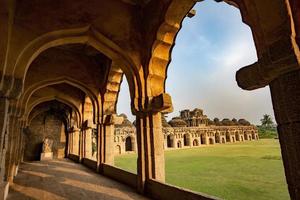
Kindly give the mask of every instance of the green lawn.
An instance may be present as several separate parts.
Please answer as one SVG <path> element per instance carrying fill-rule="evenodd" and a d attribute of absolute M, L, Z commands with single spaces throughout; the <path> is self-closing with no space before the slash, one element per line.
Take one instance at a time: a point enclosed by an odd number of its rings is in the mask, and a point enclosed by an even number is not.
<path fill-rule="evenodd" d="M 280 152 L 278 140 L 270 139 L 261 139 L 263 140 L 242 143 L 217 145 L 190 149 L 171 150 L 165 152 L 166 162 L 166 182 L 178 186 L 220 197 L 224 199 L 243 200 L 284 200 L 289 199 Z M 120 155 L 115 158 L 115 165 L 119 167 L 132 172 L 136 172 L 136 154 Z"/>

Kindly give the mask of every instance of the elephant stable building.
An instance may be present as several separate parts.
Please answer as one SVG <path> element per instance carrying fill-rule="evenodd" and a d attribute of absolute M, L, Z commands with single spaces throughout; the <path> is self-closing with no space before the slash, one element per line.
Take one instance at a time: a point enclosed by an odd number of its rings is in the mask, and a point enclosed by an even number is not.
<path fill-rule="evenodd" d="M 6 199 L 9 187 L 14 188 L 18 179 L 23 180 L 19 168 L 27 165 L 21 161 L 37 160 L 42 146 L 29 146 L 30 142 L 43 141 L 46 137 L 53 141 L 52 148 L 54 158 L 66 157 L 88 166 L 99 173 L 97 177 L 107 176 L 124 183 L 119 192 L 125 191 L 125 185 L 134 188 L 137 193 L 156 199 L 217 199 L 208 195 L 196 193 L 165 184 L 165 178 L 164 137 L 160 114 L 172 112 L 172 97 L 166 93 L 165 86 L 172 47 L 175 45 L 175 39 L 186 16 L 193 16 L 192 8 L 199 1 L 193 0 L 93 0 L 85 1 L 63 0 L 0 0 L 0 171 L 0 199 Z M 241 66 L 236 73 L 236 80 L 239 87 L 245 90 L 253 90 L 267 86 L 270 88 L 273 107 L 277 124 L 286 179 L 291 199 L 300 200 L 300 51 L 300 0 L 225 0 L 224 1 L 240 10 L 243 22 L 249 26 L 253 34 L 258 60 L 249 66 Z M 114 117 L 121 81 L 125 75 L 129 87 L 132 113 L 136 116 L 136 148 L 138 153 L 137 166 L 137 174 L 131 174 L 113 166 L 114 158 Z M 215 133 L 208 129 L 205 138 L 201 139 L 203 134 L 194 129 L 194 122 L 186 122 L 188 127 L 178 127 L 182 129 L 189 129 L 190 144 L 196 144 L 228 141 L 225 132 L 220 125 Z M 176 133 L 175 127 L 170 132 L 169 146 L 184 146 L 184 135 Z M 236 140 L 235 131 L 242 140 L 242 129 L 230 131 L 229 140 Z M 104 191 L 93 195 L 114 195 L 114 192 Z M 27 178 L 35 177 L 30 167 Z M 83 191 L 87 184 L 73 191 Z M 60 180 L 57 175 L 50 180 Z M 76 166 L 69 163 L 61 166 Z M 39 190 L 35 190 L 32 195 L 38 194 Z M 217 130 L 221 137 L 216 137 Z M 64 172 L 61 176 L 68 174 Z"/>
<path fill-rule="evenodd" d="M 232 121 L 224 119 L 220 122 L 214 122 L 208 119 L 201 109 L 195 109 L 192 111 L 186 110 L 180 111 L 180 117 L 174 117 L 168 124 L 162 116 L 162 132 L 164 136 L 164 149 L 172 149 L 196 147 L 207 145 L 231 143 L 257 140 L 259 139 L 257 127 L 242 119 L 238 121 Z M 115 123 L 114 139 L 115 147 L 115 154 L 120 154 L 137 151 L 136 146 L 136 130 L 134 125 L 130 123 L 126 116 L 122 114 L 118 118 Z"/>

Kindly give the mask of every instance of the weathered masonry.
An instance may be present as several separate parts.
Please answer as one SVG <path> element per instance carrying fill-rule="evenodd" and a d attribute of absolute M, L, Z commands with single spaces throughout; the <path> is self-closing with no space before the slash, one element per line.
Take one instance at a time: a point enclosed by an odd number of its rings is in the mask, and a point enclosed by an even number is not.
<path fill-rule="evenodd" d="M 59 1 L 47 0 L 0 0 L 0 119 L 0 199 L 5 199 L 9 184 L 13 182 L 23 158 L 34 159 L 39 148 L 28 150 L 28 141 L 38 142 L 51 131 L 55 136 L 53 143 L 56 152 L 53 156 L 59 157 L 63 155 L 88 165 L 101 173 L 122 181 L 135 188 L 140 193 L 159 199 L 171 198 L 176 199 L 213 199 L 215 198 L 186 191 L 165 184 L 164 149 L 160 114 L 172 111 L 171 96 L 164 91 L 171 51 L 177 34 L 180 30 L 182 21 L 189 13 L 197 0 L 95 0 L 83 1 L 63 0 Z M 242 66 L 236 74 L 237 84 L 243 89 L 252 90 L 266 86 L 270 87 L 273 106 L 277 123 L 286 178 L 291 199 L 296 200 L 300 199 L 300 56 L 299 48 L 300 42 L 300 0 L 225 0 L 225 2 L 238 8 L 245 23 L 251 28 L 257 51 L 258 61 L 248 66 Z M 112 166 L 114 153 L 113 144 L 114 133 L 113 128 L 114 120 L 112 116 L 116 113 L 116 106 L 121 80 L 125 75 L 130 89 L 131 109 L 136 118 L 138 162 L 138 175 L 129 174 Z M 97 150 L 97 162 L 89 159 Z M 96 141 L 96 149 L 90 146 L 91 140 Z"/>
<path fill-rule="evenodd" d="M 181 111 L 180 117 L 175 117 L 168 123 L 162 119 L 162 133 L 164 136 L 164 149 L 173 149 L 197 147 L 207 145 L 221 144 L 230 143 L 250 141 L 259 139 L 258 131 L 256 127 L 247 123 L 245 124 L 239 124 L 237 120 L 235 123 L 231 121 L 231 125 L 222 125 L 221 123 L 217 124 L 209 125 L 210 121 L 200 108 L 192 111 L 187 110 Z M 131 153 L 137 151 L 136 146 L 137 146 L 136 139 L 136 127 L 129 121 L 125 115 L 124 115 L 114 117 L 119 119 L 115 121 L 114 142 L 115 154 Z"/>

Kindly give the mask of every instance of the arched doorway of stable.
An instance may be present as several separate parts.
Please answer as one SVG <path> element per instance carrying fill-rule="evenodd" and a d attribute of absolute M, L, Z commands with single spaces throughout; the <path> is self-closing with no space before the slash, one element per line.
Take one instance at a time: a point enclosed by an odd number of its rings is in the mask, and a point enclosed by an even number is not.
<path fill-rule="evenodd" d="M 236 143 L 235 130 L 227 131 L 220 128 L 226 126 L 239 126 L 239 119 L 245 119 L 256 125 L 260 124 L 260 119 L 264 113 L 273 114 L 269 87 L 249 92 L 239 88 L 235 80 L 235 72 L 240 68 L 253 63 L 257 61 L 256 51 L 251 30 L 247 25 L 243 23 L 239 9 L 229 5 L 225 2 L 219 3 L 209 0 L 200 2 L 195 5 L 196 15 L 191 18 L 186 17 L 182 24 L 182 28 L 178 33 L 172 53 L 172 59 L 167 70 L 166 91 L 172 97 L 174 112 L 168 115 L 168 121 L 173 118 L 179 121 L 178 114 L 187 109 L 194 113 L 197 108 L 203 109 L 204 113 L 209 118 L 208 122 L 192 128 L 196 129 L 203 126 L 207 129 L 199 136 L 201 148 L 178 149 L 166 152 L 166 182 L 181 187 L 227 199 L 263 199 L 265 194 L 274 199 L 281 199 L 288 198 L 288 195 L 278 141 L 274 140 L 267 140 L 251 141 L 249 148 L 245 148 L 243 141 L 239 141 L 238 145 L 231 145 L 232 141 Z M 246 181 L 250 177 L 255 178 L 258 174 L 257 168 L 262 168 L 269 167 L 255 184 Z M 278 159 L 276 166 L 272 165 L 273 159 L 260 159 L 270 153 L 275 154 Z M 213 129 L 220 129 L 224 135 L 217 135 L 217 141 L 211 136 L 215 133 Z M 247 188 L 248 192 L 236 193 L 240 187 Z M 214 117 L 224 119 L 215 123 Z M 185 121 L 188 127 L 188 120 L 196 121 L 192 117 Z M 236 158 L 238 164 L 227 157 Z M 264 184 L 267 180 L 275 184 Z M 263 183 L 263 191 L 264 195 L 260 192 Z M 247 170 L 247 175 L 243 174 L 243 170 Z M 232 182 L 238 183 L 234 186 L 230 185 Z M 273 147 L 268 149 L 265 144 Z M 249 162 L 256 166 L 250 167 Z M 266 152 L 261 154 L 261 148 Z M 241 131 L 239 136 L 244 137 Z M 280 189 L 280 198 L 277 194 Z M 244 157 L 237 159 L 238 155 Z M 216 142 L 221 144 L 212 145 Z"/>

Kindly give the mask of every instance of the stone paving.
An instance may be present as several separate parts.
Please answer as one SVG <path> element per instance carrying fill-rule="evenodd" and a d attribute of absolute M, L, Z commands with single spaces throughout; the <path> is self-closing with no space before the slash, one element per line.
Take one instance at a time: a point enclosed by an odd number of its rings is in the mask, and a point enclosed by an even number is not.
<path fill-rule="evenodd" d="M 63 200 L 70 199 L 74 200 L 78 199 L 91 200 L 95 199 L 102 200 L 108 200 L 112 199 L 117 200 L 142 200 L 146 198 L 138 194 L 131 188 L 94 172 L 82 165 L 65 159 L 61 160 L 57 160 L 38 162 L 26 162 L 21 165 L 18 174 L 14 180 L 14 184 L 10 188 L 8 200 L 27 200 L 31 199 L 40 200 Z"/>

